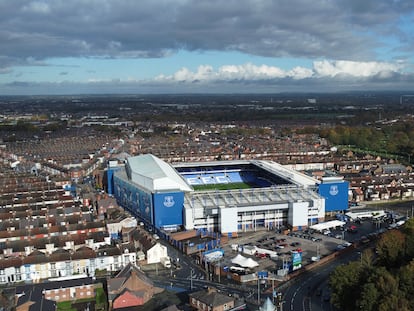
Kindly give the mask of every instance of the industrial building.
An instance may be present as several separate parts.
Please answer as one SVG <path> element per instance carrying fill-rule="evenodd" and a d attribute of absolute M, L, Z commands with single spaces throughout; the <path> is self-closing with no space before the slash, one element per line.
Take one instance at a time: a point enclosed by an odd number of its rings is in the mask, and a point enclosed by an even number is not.
<path fill-rule="evenodd" d="M 324 220 L 326 211 L 346 210 L 348 203 L 348 183 L 341 178 L 333 177 L 320 181 L 272 161 L 250 160 L 243 160 L 170 164 L 150 154 L 128 157 L 122 167 L 110 162 L 108 169 L 108 192 L 114 195 L 120 205 L 142 221 L 151 228 L 168 231 L 175 231 L 183 227 L 188 230 L 194 229 L 219 232 L 231 235 L 238 232 L 253 231 L 262 228 L 273 229 L 288 227 L 298 231 Z"/>

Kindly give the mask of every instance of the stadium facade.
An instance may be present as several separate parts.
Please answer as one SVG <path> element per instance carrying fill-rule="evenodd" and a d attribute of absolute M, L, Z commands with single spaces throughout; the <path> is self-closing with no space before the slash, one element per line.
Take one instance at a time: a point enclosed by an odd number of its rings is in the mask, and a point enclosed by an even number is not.
<path fill-rule="evenodd" d="M 169 164 L 150 154 L 128 157 L 123 167 L 108 166 L 108 192 L 113 194 L 120 205 L 146 224 L 161 230 L 174 231 L 180 228 L 213 231 L 229 234 L 246 231 L 254 231 L 262 228 L 275 229 L 287 226 L 295 230 L 303 229 L 324 220 L 325 212 L 346 209 L 348 205 L 348 183 L 339 178 L 332 178 L 326 181 L 319 181 L 311 177 L 271 161 L 253 160 L 242 160 Z"/>

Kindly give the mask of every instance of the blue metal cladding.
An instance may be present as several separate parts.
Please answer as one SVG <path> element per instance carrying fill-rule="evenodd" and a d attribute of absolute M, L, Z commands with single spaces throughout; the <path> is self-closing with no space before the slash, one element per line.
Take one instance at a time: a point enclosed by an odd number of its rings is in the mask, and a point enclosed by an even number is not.
<path fill-rule="evenodd" d="M 145 220 L 149 223 L 153 224 L 153 209 L 152 198 L 151 194 L 144 191 L 138 188 L 134 185 L 121 179 L 114 175 L 114 195 L 119 205 L 124 208 L 130 212 L 135 216 Z"/>
<path fill-rule="evenodd" d="M 157 193 L 153 195 L 154 207 L 154 225 L 158 228 L 168 225 L 183 225 L 183 214 L 184 196 L 184 192 L 172 192 L 170 193 Z"/>
<path fill-rule="evenodd" d="M 348 198 L 349 182 L 345 181 L 344 182 L 334 183 L 324 183 L 320 184 L 318 190 L 319 194 L 325 198 L 325 212 L 333 211 L 337 211 L 346 210 L 348 207 Z"/>
<path fill-rule="evenodd" d="M 115 194 L 114 193 L 114 185 L 113 180 L 114 170 L 110 169 L 108 169 L 107 172 L 107 193 L 111 195 Z"/>
<path fill-rule="evenodd" d="M 114 193 L 114 172 L 119 170 L 121 168 L 119 167 L 111 167 L 113 168 L 108 168 L 106 172 L 107 184 L 107 193 L 111 195 L 115 194 Z"/>

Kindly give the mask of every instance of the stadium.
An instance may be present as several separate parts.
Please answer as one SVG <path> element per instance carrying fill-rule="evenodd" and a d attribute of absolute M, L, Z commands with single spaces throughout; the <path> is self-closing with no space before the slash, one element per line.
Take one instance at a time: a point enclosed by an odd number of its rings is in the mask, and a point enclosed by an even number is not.
<path fill-rule="evenodd" d="M 124 166 L 118 166 L 110 161 L 107 172 L 108 180 L 108 193 L 113 194 L 120 205 L 149 226 L 164 231 L 176 231 L 181 228 L 203 230 L 230 235 L 234 233 L 257 230 L 265 228 L 269 230 L 288 227 L 293 230 L 301 230 L 324 220 L 325 212 L 331 210 L 345 210 L 348 205 L 348 183 L 339 178 L 331 178 L 325 182 L 320 181 L 271 161 L 253 160 L 242 160 L 169 164 L 150 154 L 146 154 L 127 158 Z"/>

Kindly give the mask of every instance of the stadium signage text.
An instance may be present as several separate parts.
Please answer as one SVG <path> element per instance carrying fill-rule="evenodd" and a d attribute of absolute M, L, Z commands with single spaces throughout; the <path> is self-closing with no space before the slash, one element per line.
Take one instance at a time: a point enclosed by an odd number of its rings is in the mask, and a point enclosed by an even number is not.
<path fill-rule="evenodd" d="M 197 185 L 216 184 L 220 184 L 229 183 L 231 182 L 228 177 L 227 177 L 224 175 L 220 176 L 208 175 L 209 176 L 189 177 L 187 178 L 187 182 L 191 185 Z"/>

